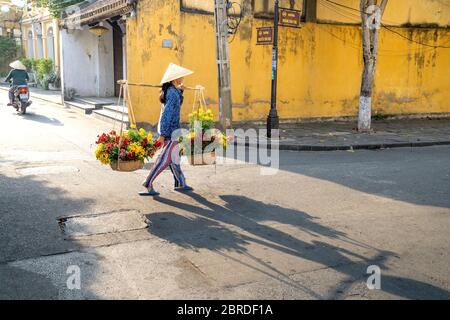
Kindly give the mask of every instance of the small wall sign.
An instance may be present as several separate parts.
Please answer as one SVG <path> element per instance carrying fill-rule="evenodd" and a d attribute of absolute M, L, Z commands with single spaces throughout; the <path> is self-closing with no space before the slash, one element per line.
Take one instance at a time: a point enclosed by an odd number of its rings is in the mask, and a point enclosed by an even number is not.
<path fill-rule="evenodd" d="M 292 27 L 299 28 L 301 27 L 301 17 L 302 11 L 283 8 L 280 8 L 279 23 L 280 26 Z"/>
<path fill-rule="evenodd" d="M 273 27 L 260 27 L 262 28 L 257 28 L 257 45 L 264 45 L 273 44 L 273 37 L 274 33 L 273 31 Z"/>

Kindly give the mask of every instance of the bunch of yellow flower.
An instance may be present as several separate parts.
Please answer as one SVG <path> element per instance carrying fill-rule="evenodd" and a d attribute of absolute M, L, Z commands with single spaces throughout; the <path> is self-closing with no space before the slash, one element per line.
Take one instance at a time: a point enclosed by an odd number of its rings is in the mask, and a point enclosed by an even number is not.
<path fill-rule="evenodd" d="M 189 113 L 189 117 L 191 128 L 191 130 L 194 126 L 196 121 L 201 122 L 203 131 L 204 130 L 208 130 L 214 127 L 214 117 L 213 113 L 211 109 L 207 109 L 205 112 L 202 108 L 197 111 L 195 111 L 190 114 Z"/>
<path fill-rule="evenodd" d="M 105 165 L 110 163 L 110 160 L 109 155 L 106 149 L 104 144 L 99 144 L 96 150 L 95 155 L 96 153 L 96 157 L 102 164 L 106 164 Z"/>
<path fill-rule="evenodd" d="M 141 137 L 141 138 L 145 138 L 147 134 L 148 133 L 144 130 L 146 129 L 141 128 L 140 130 L 139 128 L 139 133 Z"/>
<path fill-rule="evenodd" d="M 221 131 L 217 136 L 218 142 L 225 149 L 227 148 L 228 139 L 227 139 L 226 135 L 224 135 Z"/>
<path fill-rule="evenodd" d="M 104 153 L 104 144 L 100 143 L 100 145 L 99 143 L 95 153 L 97 158 L 97 160 L 100 156 L 103 151 Z"/>
<path fill-rule="evenodd" d="M 144 159 L 146 155 L 146 151 L 142 146 L 140 143 L 136 142 L 135 143 L 131 143 L 128 148 L 129 151 L 134 153 L 137 159 Z"/>
<path fill-rule="evenodd" d="M 189 114 L 190 125 L 190 129 L 188 133 L 179 138 L 179 141 L 184 154 L 191 155 L 204 153 L 207 147 L 222 148 L 226 149 L 228 141 L 226 136 L 219 130 L 214 128 L 214 115 L 211 109 L 200 109 Z M 198 127 L 197 122 L 200 122 L 202 128 Z"/>
<path fill-rule="evenodd" d="M 214 119 L 213 114 L 211 109 L 207 109 L 206 111 L 200 110 L 199 113 L 199 118 L 204 121 L 213 121 Z"/>

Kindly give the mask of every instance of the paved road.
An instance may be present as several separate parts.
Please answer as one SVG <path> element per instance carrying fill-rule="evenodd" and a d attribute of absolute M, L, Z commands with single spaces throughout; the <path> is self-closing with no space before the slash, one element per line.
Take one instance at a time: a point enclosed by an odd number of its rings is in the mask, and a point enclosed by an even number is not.
<path fill-rule="evenodd" d="M 214 298 L 261 299 L 450 299 L 449 254 L 450 250 L 450 147 L 442 147 L 372 151 L 310 153 L 282 152 L 279 169 L 276 175 L 262 175 L 262 166 L 243 162 L 221 164 L 216 167 L 185 167 L 186 175 L 197 191 L 190 195 L 175 194 L 170 188 L 173 182 L 169 172 L 164 172 L 157 186 L 163 196 L 154 200 L 136 197 L 146 170 L 124 174 L 114 172 L 93 160 L 93 141 L 99 132 L 111 129 L 110 125 L 58 106 L 36 102 L 27 116 L 21 116 L 5 106 L 6 94 L 0 92 L 0 126 L 0 259 L 0 298 L 111 299 L 197 299 Z M 377 265 L 381 271 L 381 290 L 368 290 L 366 283 L 368 266 Z M 81 271 L 81 289 L 70 290 L 66 281 Z"/>

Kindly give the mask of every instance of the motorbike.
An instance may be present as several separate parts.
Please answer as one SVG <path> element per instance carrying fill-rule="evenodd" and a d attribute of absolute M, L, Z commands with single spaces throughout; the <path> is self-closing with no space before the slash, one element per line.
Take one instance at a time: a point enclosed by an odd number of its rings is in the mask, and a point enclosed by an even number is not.
<path fill-rule="evenodd" d="M 14 95 L 13 106 L 16 110 L 22 114 L 26 114 L 27 108 L 33 103 L 29 100 L 30 98 L 30 94 L 28 86 L 24 85 L 22 86 L 17 86 L 14 91 Z"/>

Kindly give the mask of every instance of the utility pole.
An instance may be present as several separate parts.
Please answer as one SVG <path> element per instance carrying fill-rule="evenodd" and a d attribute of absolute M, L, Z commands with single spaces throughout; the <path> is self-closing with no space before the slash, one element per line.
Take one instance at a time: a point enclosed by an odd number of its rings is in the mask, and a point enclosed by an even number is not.
<path fill-rule="evenodd" d="M 218 82 L 219 88 L 219 100 L 220 122 L 221 129 L 224 130 L 231 128 L 232 124 L 232 109 L 231 86 L 230 65 L 228 43 L 228 19 L 227 8 L 228 0 L 214 0 L 215 4 L 215 11 L 214 11 L 216 31 L 217 47 Z"/>
<path fill-rule="evenodd" d="M 279 129 L 279 119 L 277 109 L 277 89 L 278 67 L 278 38 L 279 16 L 279 0 L 275 0 L 274 9 L 274 31 L 273 40 L 272 63 L 272 78 L 271 101 L 271 107 L 269 115 L 267 121 L 267 132 L 268 138 L 272 138 L 272 129 Z"/>

